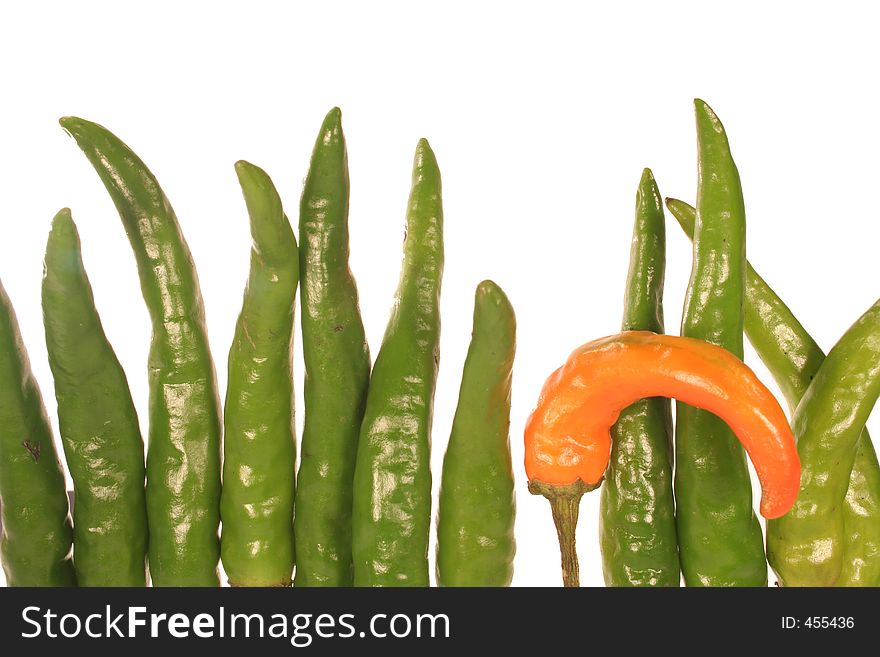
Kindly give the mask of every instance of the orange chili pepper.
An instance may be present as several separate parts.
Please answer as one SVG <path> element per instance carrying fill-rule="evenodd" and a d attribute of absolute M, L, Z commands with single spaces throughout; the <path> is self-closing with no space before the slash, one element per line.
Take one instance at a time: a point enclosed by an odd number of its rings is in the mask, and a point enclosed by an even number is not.
<path fill-rule="evenodd" d="M 772 394 L 743 362 L 723 348 L 700 340 L 641 331 L 627 331 L 587 343 L 573 352 L 565 364 L 549 377 L 525 429 L 525 462 L 530 491 L 549 498 L 560 541 L 565 586 L 577 586 L 579 581 L 574 535 L 580 497 L 599 486 L 610 459 L 611 441 L 610 429 L 622 410 L 643 397 L 670 397 L 716 414 L 730 426 L 746 450 L 755 467 L 762 489 L 761 514 L 767 518 L 778 518 L 792 507 L 800 487 L 800 466 L 795 441 L 784 412 Z"/>

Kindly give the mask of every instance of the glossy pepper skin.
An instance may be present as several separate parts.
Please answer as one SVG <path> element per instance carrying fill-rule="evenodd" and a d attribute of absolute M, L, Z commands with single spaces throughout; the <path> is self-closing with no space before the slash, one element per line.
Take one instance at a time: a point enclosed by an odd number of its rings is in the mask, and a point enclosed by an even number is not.
<path fill-rule="evenodd" d="M 431 514 L 430 444 L 434 393 L 439 360 L 440 313 L 439 300 L 444 257 L 442 229 L 443 222 L 440 174 L 435 157 L 427 141 L 422 139 L 417 146 L 413 170 L 401 277 L 389 323 L 373 369 L 359 442 L 355 471 L 353 503 L 353 550 L 355 586 L 429 586 L 427 553 Z"/>
<path fill-rule="evenodd" d="M 680 586 L 680 573 L 672 481 L 672 428 L 671 405 L 667 398 L 642 399 L 623 410 L 612 430 L 611 459 L 600 494 L 600 545 L 605 583 L 609 586 Z M 663 290 L 665 271 L 665 220 L 661 198 L 651 171 L 645 168 L 637 192 L 636 211 L 624 304 L 622 330 L 645 330 L 657 333 L 664 332 L 663 309 Z"/>
<path fill-rule="evenodd" d="M 464 367 L 458 403 L 443 464 L 438 513 L 437 583 L 442 586 L 509 586 L 513 575 L 515 501 L 509 439 L 512 371 L 515 354 L 516 321 L 513 308 L 501 288 L 489 280 L 481 282 L 476 289 L 472 337 Z"/>
<path fill-rule="evenodd" d="M 762 486 L 761 514 L 768 518 L 777 518 L 790 509 L 799 490 L 800 466 L 793 436 L 784 413 L 775 398 L 742 361 L 727 350 L 702 340 L 637 331 L 628 331 L 587 343 L 574 351 L 565 364 L 546 380 L 536 407 L 525 425 L 525 465 L 530 491 L 549 498 L 560 541 L 565 586 L 577 586 L 577 564 L 574 549 L 574 527 L 580 495 L 599 486 L 609 463 L 611 447 L 611 428 L 624 408 L 645 397 L 671 397 L 715 414 L 729 426 L 750 455 Z"/>
<path fill-rule="evenodd" d="M 172 208 L 154 176 L 136 154 L 106 128 L 80 118 L 64 117 L 59 123 L 76 141 L 98 173 L 119 212 L 137 262 L 142 292 L 153 323 L 149 359 L 149 425 L 146 496 L 149 527 L 149 569 L 154 586 L 218 586 L 221 422 L 215 373 L 207 339 L 203 304 L 194 264 Z"/>
<path fill-rule="evenodd" d="M 25 587 L 76 586 L 76 580 L 71 556 L 72 532 L 64 476 L 56 453 L 51 430 L 38 385 L 32 373 L 13 308 L 4 288 L 0 282 L 0 510 L 2 514 L 2 533 L 0 537 L 0 554 L 8 586 Z"/>
<path fill-rule="evenodd" d="M 727 426 L 711 414 L 678 402 L 676 407 L 675 456 L 676 465 L 674 486 L 681 567 L 687 586 L 766 586 L 767 572 L 760 524 L 753 510 L 750 479 L 744 453 Z M 745 213 L 739 177 L 722 124 L 710 107 L 700 100 L 695 100 L 698 143 L 698 196 L 692 273 L 686 297 L 680 335 L 705 340 L 722 347 L 741 359 L 743 355 L 743 313 L 745 278 Z"/>
<path fill-rule="evenodd" d="M 339 108 L 334 108 L 326 116 L 315 144 L 300 204 L 300 230 L 301 318 L 305 378 L 304 391 L 305 413 L 294 526 L 297 545 L 297 562 L 295 586 L 351 586 L 353 582 L 351 518 L 355 461 L 369 382 L 371 362 L 360 313 L 356 283 L 348 265 L 349 243 L 348 225 L 349 183 L 346 147 Z"/>
<path fill-rule="evenodd" d="M 145 586 L 148 532 L 145 496 L 144 447 L 137 416 L 125 374 L 105 334 L 95 305 L 91 287 L 82 261 L 79 236 L 69 210 L 64 208 L 54 218 L 46 249 L 42 290 L 42 301 L 47 350 L 54 379 L 61 439 L 74 487 L 74 540 L 76 573 L 79 586 Z"/>
<path fill-rule="evenodd" d="M 272 181 L 261 168 L 240 160 L 235 166 L 248 210 L 252 240 L 249 277 L 228 360 L 228 381 L 224 413 L 224 447 L 223 484 L 220 509 L 222 521 L 221 556 L 230 584 L 234 586 L 290 586 L 294 562 L 295 439 L 292 370 L 292 347 L 295 295 L 299 277 L 299 260 L 296 240 Z"/>
<path fill-rule="evenodd" d="M 847 547 L 844 506 L 862 431 L 880 392 L 880 301 L 878 301 L 853 324 L 830 351 L 803 396 L 793 416 L 792 427 L 798 440 L 798 450 L 803 467 L 798 499 L 788 514 L 768 524 L 768 555 L 770 564 L 784 586 L 834 586 L 844 571 L 845 552 Z"/>
<path fill-rule="evenodd" d="M 793 413 L 825 359 L 825 354 L 787 306 L 749 264 L 746 273 L 745 334 L 779 385 Z M 856 454 L 844 503 L 842 508 L 844 531 L 844 564 L 836 586 L 880 586 L 880 468 L 870 435 L 864 428 L 856 446 Z M 667 199 L 667 205 L 687 235 L 692 238 L 695 219 L 695 208 L 677 199 Z"/>

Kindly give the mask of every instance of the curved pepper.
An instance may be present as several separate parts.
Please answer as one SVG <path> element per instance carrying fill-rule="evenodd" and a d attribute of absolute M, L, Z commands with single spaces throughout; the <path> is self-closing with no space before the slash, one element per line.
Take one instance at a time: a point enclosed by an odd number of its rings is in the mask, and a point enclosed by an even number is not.
<path fill-rule="evenodd" d="M 215 373 L 207 336 L 204 307 L 195 266 L 175 214 L 157 180 L 142 161 L 128 146 L 103 126 L 75 117 L 64 117 L 59 123 L 75 140 L 97 172 L 117 208 L 136 259 L 143 296 L 153 324 L 149 356 L 149 432 L 146 465 L 146 497 L 149 531 L 149 571 L 154 586 L 218 586 L 219 508 L 221 477 L 221 418 Z"/>
<path fill-rule="evenodd" d="M 531 492 L 549 497 L 557 526 L 563 558 L 563 576 L 566 586 L 578 585 L 574 537 L 578 503 L 582 494 L 599 486 L 609 462 L 611 443 L 610 429 L 624 408 L 645 397 L 671 397 L 718 415 L 732 429 L 754 463 L 762 488 L 761 514 L 774 519 L 788 512 L 797 496 L 800 479 L 800 465 L 794 439 L 784 413 L 772 394 L 743 362 L 724 349 L 700 340 L 638 331 L 628 331 L 585 344 L 572 353 L 565 365 L 551 375 L 544 386 L 536 408 L 527 421 L 525 432 L 525 465 Z"/>
<path fill-rule="evenodd" d="M 265 170 L 240 160 L 235 167 L 248 210 L 252 240 L 249 276 L 228 359 L 228 381 L 224 412 L 224 446 L 223 483 L 220 505 L 222 522 L 221 558 L 231 586 L 289 586 L 294 565 L 295 434 L 293 418 L 292 341 L 294 326 L 294 301 L 299 278 L 299 262 L 296 240 L 274 185 Z"/>
<path fill-rule="evenodd" d="M 803 464 L 799 496 L 791 512 L 768 524 L 768 560 L 784 586 L 834 586 L 844 571 L 844 561 L 847 542 L 844 507 L 859 441 L 866 422 L 880 394 L 880 299 L 846 331 L 828 354 L 799 403 L 792 419 L 792 427 L 798 441 L 797 448 Z"/>
<path fill-rule="evenodd" d="M 515 502 L 509 439 L 512 373 L 515 354 L 516 321 L 513 307 L 502 289 L 487 279 L 478 285 L 475 296 L 472 338 L 463 369 L 459 398 L 443 463 L 437 526 L 437 581 L 439 586 L 509 586 L 513 575 Z"/>

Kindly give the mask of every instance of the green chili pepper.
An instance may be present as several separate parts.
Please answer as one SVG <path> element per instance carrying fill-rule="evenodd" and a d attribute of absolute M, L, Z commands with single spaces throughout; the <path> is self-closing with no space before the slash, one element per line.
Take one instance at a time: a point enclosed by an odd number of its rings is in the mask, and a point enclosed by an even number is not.
<path fill-rule="evenodd" d="M 675 500 L 681 567 L 687 586 L 764 586 L 768 580 L 760 525 L 752 507 L 752 490 L 744 452 L 731 430 L 717 416 L 679 402 L 676 406 Z M 681 335 L 701 339 L 725 348 L 739 358 L 743 357 L 743 315 L 745 263 L 745 213 L 739 177 L 722 124 L 710 107 L 700 100 L 695 100 L 699 157 L 697 214 L 694 242 L 694 262 L 686 298 Z"/>
<path fill-rule="evenodd" d="M 306 373 L 304 391 L 305 413 L 294 527 L 297 545 L 296 586 L 351 586 L 353 582 L 351 517 L 354 472 L 358 441 L 370 377 L 370 357 L 359 309 L 356 283 L 348 265 L 349 243 L 348 227 L 349 183 L 346 147 L 339 108 L 333 108 L 326 117 L 315 144 L 300 204 L 300 252 L 303 355 Z"/>
<path fill-rule="evenodd" d="M 91 287 L 82 262 L 79 236 L 69 210 L 64 208 L 54 218 L 46 249 L 42 293 L 43 316 L 49 361 L 54 378 L 61 438 L 74 487 L 74 554 L 77 579 L 80 586 L 146 586 L 147 523 L 144 483 L 144 447 L 137 416 L 125 374 L 105 334 L 95 305 Z"/>
<path fill-rule="evenodd" d="M 249 278 L 229 355 L 227 388 L 224 417 L 225 427 L 221 513 L 222 523 L 221 552 L 224 568 L 232 586 L 290 586 L 294 561 L 295 430 L 293 418 L 292 345 L 295 294 L 299 276 L 299 263 L 296 240 L 272 181 L 262 169 L 240 160 L 236 169 L 248 209 L 252 239 Z"/>
<path fill-rule="evenodd" d="M 746 275 L 745 334 L 783 391 L 792 414 L 825 360 L 825 354 L 785 304 L 754 270 L 751 265 L 747 265 Z M 842 509 L 844 530 L 844 563 L 837 586 L 880 586 L 880 466 L 868 431 L 864 428 L 857 444 L 856 455 Z M 687 235 L 692 238 L 696 211 L 684 202 L 667 198 L 667 205 Z"/>
<path fill-rule="evenodd" d="M 512 368 L 514 362 L 516 325 L 514 311 L 504 292 L 494 282 L 486 280 L 476 288 L 472 338 L 464 367 L 458 403 L 443 465 L 438 514 L 437 582 L 443 586 L 508 586 L 513 576 L 515 499 L 509 440 Z"/>
<path fill-rule="evenodd" d="M 880 393 L 880 300 L 856 321 L 831 350 L 802 397 L 792 418 L 792 428 L 797 439 L 802 471 L 800 492 L 793 508 L 785 515 L 768 523 L 768 555 L 771 566 L 785 586 L 833 586 L 840 580 L 844 567 L 846 539 L 844 507 L 859 442 L 865 424 Z M 876 563 L 871 563 L 871 570 L 876 570 Z"/>
<path fill-rule="evenodd" d="M 353 502 L 353 540 L 354 582 L 356 586 L 427 586 L 429 582 L 427 555 L 431 510 L 430 439 L 434 394 L 439 358 L 440 311 L 439 302 L 443 263 L 441 180 L 435 157 L 427 141 L 422 139 L 416 150 L 407 216 L 407 226 L 401 277 L 391 317 L 372 373 L 356 461 Z"/>
<path fill-rule="evenodd" d="M 0 282 L 0 511 L 2 515 L 2 533 L 0 537 L 0 549 L 7 585 L 16 587 L 75 586 L 76 580 L 71 556 L 72 534 L 64 477 L 57 455 L 49 422 L 37 383 L 32 373 L 13 308 L 4 288 Z"/>
<path fill-rule="evenodd" d="M 663 398 L 643 399 L 622 411 L 612 430 L 611 458 L 600 496 L 600 543 L 605 581 L 607 586 L 679 586 L 680 573 L 672 482 L 672 422 L 670 400 Z M 665 224 L 662 201 L 651 171 L 645 168 L 639 185 L 622 324 L 622 331 L 641 330 L 663 333 L 663 291 L 665 271 Z"/>
<path fill-rule="evenodd" d="M 117 207 L 137 261 L 143 296 L 153 321 L 149 360 L 150 411 L 146 494 L 149 529 L 149 566 L 153 584 L 159 586 L 213 586 L 218 585 L 220 468 L 221 423 L 215 374 L 206 334 L 203 303 L 192 258 L 170 204 L 152 173 L 124 143 L 102 126 L 74 117 L 65 117 L 59 122 L 74 138 L 96 170 Z"/>

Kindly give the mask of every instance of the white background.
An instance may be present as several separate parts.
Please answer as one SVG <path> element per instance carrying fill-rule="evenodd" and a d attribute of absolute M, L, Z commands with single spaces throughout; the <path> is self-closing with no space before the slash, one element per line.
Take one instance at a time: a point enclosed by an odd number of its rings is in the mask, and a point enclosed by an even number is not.
<path fill-rule="evenodd" d="M 833 10 L 811 2 L 741 3 L 674 2 L 560 3 L 171 2 L 13 3 L 0 16 L 0 276 L 13 302 L 53 423 L 55 411 L 39 306 L 42 255 L 51 218 L 60 207 L 70 206 L 81 233 L 85 260 L 105 326 L 129 377 L 142 422 L 147 423 L 146 361 L 150 329 L 130 249 L 112 203 L 85 157 L 57 124 L 58 117 L 72 113 L 106 125 L 137 151 L 158 177 L 176 210 L 199 270 L 220 388 L 225 389 L 225 362 L 246 276 L 249 248 L 247 217 L 232 165 L 245 157 L 272 174 L 294 222 L 311 148 L 323 116 L 334 105 L 341 106 L 350 159 L 352 268 L 359 282 L 363 316 L 372 352 L 377 354 L 397 280 L 413 149 L 419 137 L 429 137 L 443 172 L 447 266 L 443 284 L 442 355 L 435 410 L 433 462 L 436 488 L 470 333 L 473 287 L 489 276 L 506 290 L 517 310 L 519 327 L 511 438 L 518 487 L 516 585 L 556 585 L 560 580 L 556 543 L 547 502 L 528 494 L 523 469 L 522 427 L 545 378 L 578 344 L 619 330 L 636 186 L 643 166 L 652 167 L 662 193 L 693 201 L 697 184 L 692 98 L 704 97 L 724 121 L 742 177 L 749 220 L 748 257 L 826 349 L 880 294 L 877 272 L 879 123 L 876 22 L 862 4 L 837 2 Z M 690 268 L 690 244 L 668 218 L 667 330 L 676 332 Z M 584 498 L 579 532 L 582 584 L 602 585 L 596 530 L 599 494 Z M 749 350 L 747 360 L 768 384 L 769 376 Z M 297 353 L 297 394 L 301 393 L 302 365 Z"/>

